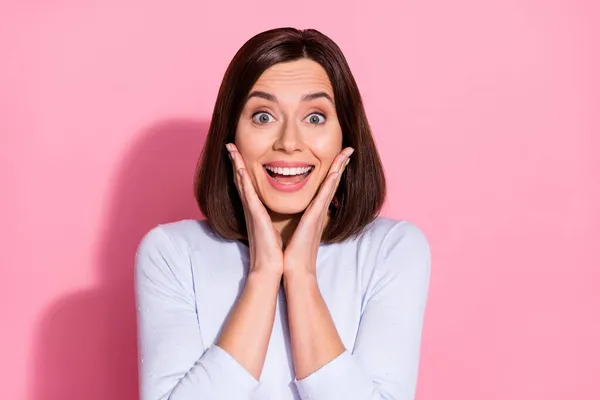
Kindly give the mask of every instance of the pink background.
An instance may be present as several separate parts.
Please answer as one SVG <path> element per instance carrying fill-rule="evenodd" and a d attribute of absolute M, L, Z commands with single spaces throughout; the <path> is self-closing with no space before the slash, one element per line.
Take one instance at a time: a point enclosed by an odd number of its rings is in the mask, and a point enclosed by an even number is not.
<path fill-rule="evenodd" d="M 157 223 L 198 216 L 191 192 L 192 169 L 202 146 L 221 76 L 234 53 L 254 33 L 277 26 L 316 27 L 332 37 L 344 50 L 361 89 L 389 179 L 390 193 L 384 215 L 409 219 L 426 231 L 432 243 L 434 265 L 424 335 L 418 393 L 419 400 L 529 400 L 600 399 L 600 116 L 600 53 L 599 8 L 594 1 L 490 0 L 367 1 L 239 2 L 110 0 L 94 1 L 18 1 L 0 11 L 0 151 L 2 274 L 0 293 L 0 398 L 40 400 L 124 400 L 136 397 L 136 347 L 131 275 L 134 250 L 142 234 Z"/>

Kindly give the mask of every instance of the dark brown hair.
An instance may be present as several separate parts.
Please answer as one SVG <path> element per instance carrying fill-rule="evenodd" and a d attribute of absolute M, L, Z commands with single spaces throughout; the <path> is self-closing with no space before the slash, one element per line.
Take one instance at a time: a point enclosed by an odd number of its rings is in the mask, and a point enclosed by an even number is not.
<path fill-rule="evenodd" d="M 259 33 L 246 42 L 237 52 L 226 70 L 218 94 L 207 138 L 196 172 L 194 184 L 196 201 L 211 227 L 224 237 L 231 239 L 247 239 L 246 227 L 242 204 L 233 180 L 233 171 L 225 147 L 226 143 L 233 142 L 239 118 L 245 104 L 247 95 L 262 73 L 274 64 L 308 58 L 320 64 L 326 71 L 333 88 L 336 111 L 343 135 L 343 147 L 352 146 L 355 150 L 341 179 L 336 195 L 338 205 L 330 208 L 330 220 L 323 233 L 322 241 L 330 243 L 343 241 L 359 233 L 377 217 L 384 202 L 386 189 L 384 173 L 365 113 L 359 90 L 342 51 L 330 38 L 315 29 L 299 30 L 292 28 L 278 28 Z"/>

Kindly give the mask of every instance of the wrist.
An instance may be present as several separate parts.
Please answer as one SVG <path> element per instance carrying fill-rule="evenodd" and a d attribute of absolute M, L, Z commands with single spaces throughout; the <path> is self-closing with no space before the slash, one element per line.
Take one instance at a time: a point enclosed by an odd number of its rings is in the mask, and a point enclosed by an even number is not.
<path fill-rule="evenodd" d="M 274 271 L 264 270 L 256 269 L 258 270 L 251 270 L 248 275 L 246 285 L 251 285 L 259 287 L 263 289 L 267 289 L 272 288 L 279 290 L 281 283 L 282 277 L 282 273 Z"/>
<path fill-rule="evenodd" d="M 318 289 L 317 280 L 316 275 L 312 272 L 305 269 L 293 269 L 289 270 L 284 270 L 283 277 L 282 281 L 285 289 L 289 286 L 296 286 L 308 288 L 314 287 Z"/>

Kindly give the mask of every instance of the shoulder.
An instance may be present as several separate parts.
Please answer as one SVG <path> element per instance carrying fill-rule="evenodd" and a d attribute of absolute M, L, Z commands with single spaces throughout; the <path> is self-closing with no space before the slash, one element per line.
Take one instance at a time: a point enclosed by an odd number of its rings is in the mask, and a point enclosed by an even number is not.
<path fill-rule="evenodd" d="M 374 221 L 367 225 L 358 238 L 358 242 L 365 241 L 372 245 L 376 243 L 382 252 L 387 253 L 399 246 L 407 247 L 416 252 L 424 252 L 429 253 L 430 249 L 429 241 L 425 233 L 418 226 L 411 222 L 406 220 L 401 220 L 385 217 L 377 217 Z"/>
<path fill-rule="evenodd" d="M 408 268 L 412 266 L 429 271 L 430 265 L 431 252 L 429 241 L 424 231 L 412 222 L 385 217 L 378 217 L 364 229 L 362 233 L 357 237 L 358 247 L 370 255 L 370 259 L 376 262 L 374 266 L 380 269 L 389 269 L 396 270 L 403 267 Z"/>
<path fill-rule="evenodd" d="M 174 276 L 186 276 L 191 273 L 191 253 L 198 247 L 212 251 L 218 250 L 219 246 L 227 241 L 215 232 L 205 220 L 186 219 L 168 223 L 158 224 L 145 233 L 139 242 L 136 252 L 136 275 L 154 272 Z"/>
<path fill-rule="evenodd" d="M 206 220 L 185 219 L 156 225 L 143 236 L 139 244 L 138 252 L 158 247 L 164 250 L 168 250 L 183 253 L 187 253 L 189 250 L 199 246 L 216 246 L 227 241 L 212 229 Z"/>

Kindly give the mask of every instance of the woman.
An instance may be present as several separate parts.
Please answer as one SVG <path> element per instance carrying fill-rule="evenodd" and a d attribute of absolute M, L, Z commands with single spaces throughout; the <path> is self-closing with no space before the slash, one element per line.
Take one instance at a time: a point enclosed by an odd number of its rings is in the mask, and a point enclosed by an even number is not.
<path fill-rule="evenodd" d="M 250 39 L 235 55 L 223 78 L 196 178 L 196 197 L 206 221 L 186 220 L 160 225 L 148 232 L 140 243 L 136 260 L 136 284 L 140 349 L 141 398 L 145 400 L 172 399 L 208 400 L 285 399 L 339 400 L 412 399 L 415 394 L 422 326 L 430 272 L 430 254 L 427 240 L 418 228 L 407 222 L 377 217 L 385 196 L 384 175 L 354 78 L 338 46 L 318 31 L 287 28 L 263 32 Z"/>

